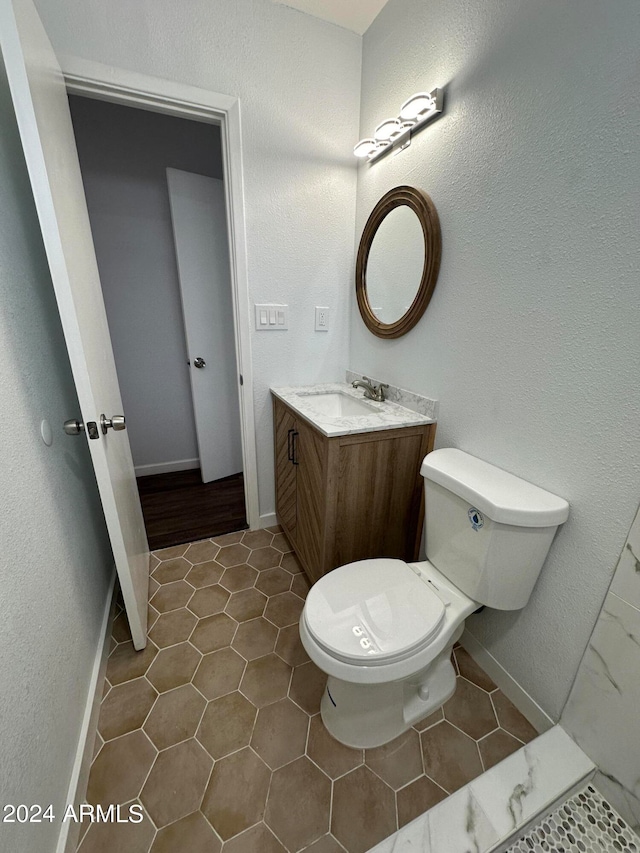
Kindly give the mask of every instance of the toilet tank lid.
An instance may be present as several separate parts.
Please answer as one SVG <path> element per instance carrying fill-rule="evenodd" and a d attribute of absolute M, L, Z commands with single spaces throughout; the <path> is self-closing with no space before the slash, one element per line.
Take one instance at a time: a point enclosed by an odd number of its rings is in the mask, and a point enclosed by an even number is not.
<path fill-rule="evenodd" d="M 455 448 L 434 450 L 426 456 L 421 467 L 422 476 L 446 488 L 456 495 L 467 501 L 495 522 L 526 527 L 547 527 L 556 526 L 567 520 L 570 506 L 567 501 L 502 469 Z"/>

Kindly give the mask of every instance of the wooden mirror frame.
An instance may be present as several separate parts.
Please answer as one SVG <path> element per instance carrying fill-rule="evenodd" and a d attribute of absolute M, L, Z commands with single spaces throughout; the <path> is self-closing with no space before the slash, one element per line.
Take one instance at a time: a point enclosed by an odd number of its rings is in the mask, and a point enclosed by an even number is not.
<path fill-rule="evenodd" d="M 359 245 L 356 267 L 356 293 L 359 310 L 366 326 L 375 335 L 382 338 L 396 338 L 405 334 L 415 326 L 425 311 L 431 299 L 439 275 L 442 247 L 441 232 L 438 214 L 430 197 L 422 191 L 413 187 L 403 185 L 390 190 L 376 204 L 365 225 Z M 392 210 L 401 205 L 406 205 L 415 213 L 421 223 L 425 244 L 425 260 L 421 279 L 415 298 L 406 313 L 395 322 L 387 324 L 380 321 L 373 312 L 368 299 L 366 287 L 366 271 L 369 254 L 374 237 L 383 220 Z"/>

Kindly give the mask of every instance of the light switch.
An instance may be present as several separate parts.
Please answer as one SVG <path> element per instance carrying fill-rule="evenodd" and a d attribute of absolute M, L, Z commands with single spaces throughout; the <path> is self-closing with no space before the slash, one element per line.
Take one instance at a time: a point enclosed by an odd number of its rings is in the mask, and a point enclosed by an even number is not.
<path fill-rule="evenodd" d="M 284 330 L 288 330 L 288 305 L 270 304 L 255 304 L 255 326 L 257 330 L 269 331 Z"/>

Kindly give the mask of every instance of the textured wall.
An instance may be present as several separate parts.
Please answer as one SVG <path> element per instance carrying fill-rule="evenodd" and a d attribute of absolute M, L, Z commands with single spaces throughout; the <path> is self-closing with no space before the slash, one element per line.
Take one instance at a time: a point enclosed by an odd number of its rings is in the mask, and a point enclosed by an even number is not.
<path fill-rule="evenodd" d="M 610 589 L 579 668 L 576 680 L 562 715 L 561 724 L 598 766 L 599 770 L 596 780 L 599 788 L 636 830 L 640 830 L 640 680 L 640 510 L 623 548 Z"/>
<path fill-rule="evenodd" d="M 85 705 L 112 566 L 112 562 L 85 437 L 67 438 L 60 430 L 65 419 L 78 416 L 79 411 L 34 206 L 3 68 L 0 60 L 0 295 L 0 399 L 2 411 L 0 434 L 0 803 L 53 804 L 57 814 L 63 810 Z M 0 849 L 17 853 L 54 850 L 60 825 L 45 822 L 28 826 L 4 824 L 0 825 Z M 53 445 L 47 448 L 39 436 L 40 421 L 47 417 L 54 431 Z"/>
<path fill-rule="evenodd" d="M 173 233 L 166 176 L 167 166 L 219 178 L 223 177 L 219 127 L 81 97 L 70 97 L 70 104 L 119 381 L 134 462 L 138 466 L 198 458 L 198 453 Z"/>
<path fill-rule="evenodd" d="M 46 28 L 56 51 L 240 97 L 241 101 L 250 302 L 278 302 L 290 304 L 289 332 L 253 333 L 254 383 L 261 514 L 274 510 L 272 420 L 268 386 L 330 381 L 343 377 L 347 359 L 349 284 L 352 269 L 356 171 L 351 153 L 358 127 L 361 39 L 352 33 L 268 0 L 191 0 L 187 4 L 166 0 L 132 3 L 128 0 L 114 0 L 107 5 L 101 0 L 36 0 Z M 333 307 L 331 332 L 314 333 L 314 305 Z"/>
<path fill-rule="evenodd" d="M 596 0 L 504 2 L 500 0 L 390 0 L 363 38 L 361 137 L 367 136 L 411 94 L 440 84 L 448 90 L 444 117 L 422 131 L 407 151 L 358 170 L 357 240 L 376 199 L 393 186 L 406 182 L 428 191 L 440 213 L 444 254 L 439 281 L 426 315 L 406 337 L 391 342 L 375 339 L 352 310 L 350 368 L 440 400 L 437 446 L 457 446 L 569 499 L 571 518 L 559 533 L 527 609 L 513 613 L 486 612 L 468 621 L 470 629 L 508 671 L 557 720 L 597 616 L 638 501 L 638 360 L 640 173 L 639 151 L 640 81 L 637 47 L 640 30 L 640 7 L 635 0 L 622 0 L 613 5 Z"/>

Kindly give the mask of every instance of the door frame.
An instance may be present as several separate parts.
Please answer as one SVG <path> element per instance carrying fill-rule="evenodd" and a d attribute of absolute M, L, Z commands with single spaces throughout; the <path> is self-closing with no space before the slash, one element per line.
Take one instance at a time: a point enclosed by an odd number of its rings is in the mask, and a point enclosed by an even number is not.
<path fill-rule="evenodd" d="M 242 381 L 239 386 L 241 431 L 245 501 L 248 526 L 254 530 L 261 526 L 258 497 L 256 441 L 251 348 L 250 304 L 247 261 L 240 102 L 238 98 L 165 79 L 141 74 L 76 57 L 58 56 L 68 93 L 216 125 L 220 127 L 230 260 L 236 363 Z"/>

